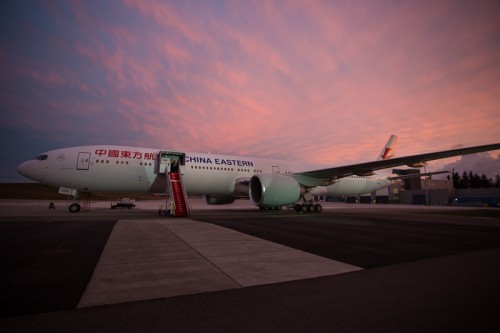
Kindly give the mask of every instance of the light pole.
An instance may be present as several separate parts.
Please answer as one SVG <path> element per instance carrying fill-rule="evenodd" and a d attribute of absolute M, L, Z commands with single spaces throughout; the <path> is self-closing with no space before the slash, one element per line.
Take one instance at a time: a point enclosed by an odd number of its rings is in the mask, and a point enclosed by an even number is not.
<path fill-rule="evenodd" d="M 424 181 L 425 191 L 426 202 L 426 206 L 430 205 L 429 204 L 428 190 L 428 186 L 426 185 L 428 185 L 426 181 Z M 424 174 L 427 174 L 426 168 L 426 164 L 424 164 Z M 424 176 L 424 179 L 426 179 L 426 176 Z"/>

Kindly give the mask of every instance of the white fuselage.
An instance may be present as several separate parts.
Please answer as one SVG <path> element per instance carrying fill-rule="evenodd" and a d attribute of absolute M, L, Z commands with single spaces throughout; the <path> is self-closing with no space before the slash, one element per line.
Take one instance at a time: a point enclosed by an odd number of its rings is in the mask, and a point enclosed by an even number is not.
<path fill-rule="evenodd" d="M 165 174 L 157 173 L 157 156 L 159 149 L 101 145 L 68 148 L 49 151 L 32 160 L 25 162 L 18 166 L 18 171 L 23 175 L 46 185 L 76 189 L 80 191 L 116 192 L 165 193 L 167 184 Z M 186 191 L 189 195 L 238 195 L 236 187 L 239 180 L 248 179 L 256 174 L 268 174 L 279 173 L 284 175 L 322 168 L 325 166 L 287 161 L 248 157 L 190 152 L 185 152 L 185 165 L 180 166 Z M 311 192 L 326 195 L 358 195 L 371 192 L 388 186 L 390 182 L 386 177 L 364 177 L 352 176 L 339 179 L 331 186 L 318 186 Z"/>

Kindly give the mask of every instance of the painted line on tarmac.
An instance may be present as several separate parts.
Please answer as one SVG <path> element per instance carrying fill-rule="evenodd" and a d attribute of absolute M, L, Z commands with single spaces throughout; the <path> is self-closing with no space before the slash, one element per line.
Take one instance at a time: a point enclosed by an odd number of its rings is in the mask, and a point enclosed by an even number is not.
<path fill-rule="evenodd" d="M 115 225 L 91 279 L 77 307 L 83 307 L 162 298 L 260 285 L 339 274 L 360 270 L 362 268 L 311 254 L 215 225 L 187 219 L 159 219 L 155 220 L 121 220 Z"/>

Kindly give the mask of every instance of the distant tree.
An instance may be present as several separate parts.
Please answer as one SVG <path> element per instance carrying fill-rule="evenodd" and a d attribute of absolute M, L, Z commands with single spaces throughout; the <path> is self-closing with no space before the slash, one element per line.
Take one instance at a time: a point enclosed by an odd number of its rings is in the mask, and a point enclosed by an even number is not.
<path fill-rule="evenodd" d="M 482 174 L 481 178 L 480 176 L 481 182 L 481 188 L 491 188 L 492 184 L 492 179 L 487 177 L 486 175 Z"/>
<path fill-rule="evenodd" d="M 469 184 L 468 188 L 476 188 L 476 183 L 474 175 L 471 170 L 470 172 L 469 170 L 468 175 L 468 186 Z"/>
<path fill-rule="evenodd" d="M 500 188 L 500 174 L 495 175 L 495 180 L 492 179 L 483 174 L 481 176 L 471 171 L 468 172 L 464 171 L 461 177 L 458 172 L 453 172 L 451 177 L 447 176 L 448 180 L 453 180 L 453 187 L 456 189 L 479 188 L 489 188 L 493 187 Z"/>
<path fill-rule="evenodd" d="M 456 189 L 460 189 L 461 187 L 460 174 L 459 176 L 458 172 L 453 172 L 452 176 L 453 182 L 453 187 Z"/>
<path fill-rule="evenodd" d="M 470 183 L 470 187 L 473 188 L 481 188 L 482 184 L 481 177 L 476 173 L 472 174 L 472 170 L 469 174 Z"/>
<path fill-rule="evenodd" d="M 466 189 L 470 187 L 470 182 L 468 174 L 464 171 L 460 180 L 460 187 L 458 188 L 465 189 Z"/>

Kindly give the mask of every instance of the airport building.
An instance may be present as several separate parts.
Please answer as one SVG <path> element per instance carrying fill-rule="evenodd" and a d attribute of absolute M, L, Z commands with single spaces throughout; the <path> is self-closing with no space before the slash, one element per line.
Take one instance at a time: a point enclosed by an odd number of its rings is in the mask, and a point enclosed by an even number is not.
<path fill-rule="evenodd" d="M 450 204 L 450 199 L 453 194 L 453 180 L 445 180 L 425 179 L 415 178 L 420 184 L 420 188 L 416 189 L 412 188 L 408 189 L 405 188 L 399 191 L 399 203 L 403 204 L 426 205 L 441 206 Z"/>
<path fill-rule="evenodd" d="M 454 191 L 451 200 L 451 205 L 459 206 L 480 207 L 495 207 L 500 208 L 500 188 L 488 188 L 484 189 L 459 189 Z"/>
<path fill-rule="evenodd" d="M 395 204 L 443 206 L 453 205 L 460 206 L 487 207 L 500 207 L 500 188 L 464 189 L 454 189 L 452 180 L 413 177 L 410 178 L 395 180 L 392 185 L 385 189 L 380 190 L 375 193 L 358 197 L 352 197 L 344 198 L 345 202 L 356 203 L 373 203 L 382 204 L 386 203 Z M 394 169 L 393 174 L 402 176 L 421 173 L 419 169 Z"/>

